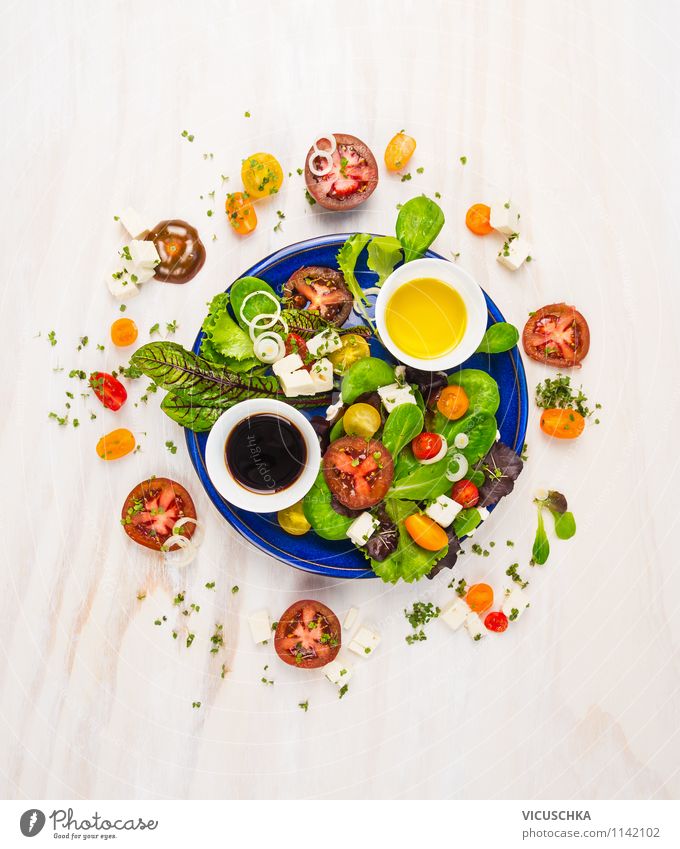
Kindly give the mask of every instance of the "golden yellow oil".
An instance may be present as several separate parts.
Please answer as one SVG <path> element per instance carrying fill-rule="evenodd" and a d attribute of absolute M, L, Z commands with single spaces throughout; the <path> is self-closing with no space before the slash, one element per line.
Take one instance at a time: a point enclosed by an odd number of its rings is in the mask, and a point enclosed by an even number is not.
<path fill-rule="evenodd" d="M 417 278 L 402 285 L 393 293 L 386 305 L 385 323 L 390 337 L 403 352 L 413 357 L 424 359 L 434 359 L 451 351 L 462 341 L 467 325 L 467 311 L 463 300 L 458 292 L 448 284 L 436 278 Z"/>

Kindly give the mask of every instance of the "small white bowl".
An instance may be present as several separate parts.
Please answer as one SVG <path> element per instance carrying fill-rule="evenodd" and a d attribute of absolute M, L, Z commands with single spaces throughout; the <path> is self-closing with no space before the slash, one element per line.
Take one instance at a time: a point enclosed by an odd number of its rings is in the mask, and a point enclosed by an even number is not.
<path fill-rule="evenodd" d="M 289 404 L 273 399 L 251 399 L 238 403 L 223 413 L 213 426 L 207 440 L 205 454 L 207 471 L 214 486 L 227 501 L 240 508 L 257 513 L 275 512 L 295 504 L 310 490 L 319 471 L 321 456 L 318 438 L 311 424 L 303 414 Z M 307 457 L 305 467 L 292 485 L 278 492 L 255 492 L 248 489 L 235 480 L 228 470 L 225 454 L 226 442 L 233 428 L 247 417 L 264 413 L 285 418 L 299 429 L 306 443 Z"/>
<path fill-rule="evenodd" d="M 406 263 L 395 270 L 384 282 L 378 295 L 375 306 L 375 320 L 382 343 L 399 361 L 416 368 L 427 371 L 447 370 L 459 365 L 466 360 L 475 352 L 481 341 L 487 327 L 487 308 L 483 291 L 471 275 L 452 262 L 434 258 L 423 258 Z M 391 297 L 398 288 L 408 282 L 424 277 L 435 278 L 450 286 L 458 292 L 464 302 L 467 313 L 467 326 L 463 337 L 459 344 L 442 356 L 434 358 L 420 358 L 412 356 L 401 350 L 390 336 L 385 323 L 386 307 Z"/>

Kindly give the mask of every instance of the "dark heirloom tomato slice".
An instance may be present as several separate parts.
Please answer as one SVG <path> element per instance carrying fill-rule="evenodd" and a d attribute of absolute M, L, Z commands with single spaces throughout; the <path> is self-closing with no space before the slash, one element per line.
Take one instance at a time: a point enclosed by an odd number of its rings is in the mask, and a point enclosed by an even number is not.
<path fill-rule="evenodd" d="M 378 503 L 384 498 L 392 483 L 394 472 L 392 455 L 379 440 L 355 436 L 346 436 L 332 442 L 323 457 L 322 464 L 324 476 L 331 492 L 341 504 L 353 510 L 359 510 L 371 507 Z"/>
<path fill-rule="evenodd" d="M 306 308 L 318 314 L 328 322 L 341 326 L 348 318 L 352 308 L 353 298 L 346 285 L 343 274 L 335 269 L 319 266 L 309 266 L 298 269 L 283 286 L 283 298 L 286 304 L 298 309 Z"/>
<path fill-rule="evenodd" d="M 322 177 L 314 175 L 310 169 L 309 162 L 314 153 L 314 147 L 310 148 L 305 161 L 305 179 L 308 191 L 322 207 L 335 211 L 343 211 L 352 209 L 367 199 L 375 189 L 378 183 L 378 167 L 374 155 L 365 143 L 353 135 L 338 133 L 334 133 L 337 149 L 332 156 L 332 166 L 330 172 Z M 324 157 L 316 157 L 317 171 L 328 162 Z M 328 142 L 322 142 L 318 149 L 328 146 Z"/>
<path fill-rule="evenodd" d="M 152 478 L 138 484 L 127 497 L 122 509 L 121 522 L 126 532 L 131 539 L 144 547 L 159 550 L 172 535 L 175 524 L 182 517 L 196 518 L 196 511 L 190 495 L 182 485 L 168 478 Z M 181 534 L 188 538 L 192 537 L 196 527 L 192 521 L 181 526 Z M 171 544 L 167 550 L 172 550 Z"/>
<path fill-rule="evenodd" d="M 155 270 L 155 278 L 163 282 L 182 284 L 192 279 L 200 270 L 204 264 L 206 255 L 204 246 L 199 237 L 198 231 L 194 227 L 182 220 L 175 219 L 162 221 L 152 230 L 146 238 L 154 243 L 160 257 L 160 263 Z"/>
<path fill-rule="evenodd" d="M 324 666 L 334 660 L 341 648 L 341 630 L 339 621 L 331 609 L 318 601 L 310 600 L 301 600 L 290 606 L 281 616 L 276 627 L 274 642 L 277 654 L 287 664 L 301 668 L 316 668 Z"/>
<path fill-rule="evenodd" d="M 539 362 L 562 368 L 578 367 L 588 353 L 590 342 L 589 328 L 586 319 L 575 307 L 562 303 L 546 305 L 531 315 L 525 326 L 523 333 L 523 347 L 528 356 Z"/>

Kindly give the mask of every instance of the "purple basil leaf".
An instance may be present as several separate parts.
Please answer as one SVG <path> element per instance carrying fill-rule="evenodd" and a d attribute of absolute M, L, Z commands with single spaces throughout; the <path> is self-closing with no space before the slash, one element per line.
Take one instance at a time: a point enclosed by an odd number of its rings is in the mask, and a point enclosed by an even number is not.
<path fill-rule="evenodd" d="M 483 459 L 477 464 L 476 469 L 483 472 L 485 477 L 484 484 L 479 488 L 480 498 L 478 506 L 483 507 L 493 506 L 503 497 L 511 493 L 514 487 L 514 483 L 521 472 L 523 467 L 523 462 L 513 449 L 501 442 L 496 442 Z"/>
<path fill-rule="evenodd" d="M 376 514 L 376 518 L 380 521 L 380 526 L 373 536 L 369 539 L 365 546 L 366 552 L 369 557 L 378 562 L 382 562 L 397 549 L 399 538 L 399 533 L 396 525 L 387 514 L 383 506 L 381 506 Z"/>
<path fill-rule="evenodd" d="M 427 575 L 427 579 L 432 579 L 444 569 L 449 569 L 453 568 L 457 560 L 461 547 L 460 541 L 452 529 L 447 532 L 449 540 L 449 547 L 446 555 L 438 561 Z"/>
<path fill-rule="evenodd" d="M 416 384 L 422 395 L 426 405 L 433 401 L 439 393 L 447 384 L 447 375 L 444 371 L 430 372 L 417 369 L 410 366 L 406 366 L 405 373 L 405 378 L 408 383 Z"/>
<path fill-rule="evenodd" d="M 330 435 L 331 423 L 321 416 L 314 416 L 309 420 L 318 438 L 322 455 L 330 444 Z"/>

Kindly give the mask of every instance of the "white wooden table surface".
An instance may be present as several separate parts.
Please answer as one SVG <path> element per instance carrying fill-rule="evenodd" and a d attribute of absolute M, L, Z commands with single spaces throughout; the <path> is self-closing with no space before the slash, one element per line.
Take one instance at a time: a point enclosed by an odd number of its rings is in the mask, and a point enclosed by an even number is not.
<path fill-rule="evenodd" d="M 680 629 L 677 558 L 678 286 L 678 6 L 670 2 L 444 2 L 395 0 L 346 5 L 311 2 L 15 2 L 3 3 L 2 65 L 2 418 L 0 653 L 0 767 L 3 795 L 11 797 L 304 798 L 310 797 L 443 798 L 677 797 L 680 790 Z M 449 575 L 415 586 L 330 581 L 297 572 L 256 552 L 223 522 L 199 486 L 177 427 L 158 410 L 158 398 L 115 414 L 76 399 L 81 428 L 59 427 L 47 415 L 63 409 L 69 369 L 114 368 L 126 359 L 108 343 L 108 326 L 119 314 L 102 280 L 124 236 L 112 216 L 130 203 L 155 220 L 180 216 L 198 225 L 209 253 L 202 273 L 184 288 L 150 283 L 128 309 L 145 339 L 153 322 L 179 321 L 178 342 L 192 342 L 210 297 L 271 250 L 317 234 L 350 230 L 392 231 L 398 202 L 420 192 L 440 192 L 447 222 L 434 247 L 473 273 L 511 320 L 521 326 L 530 310 L 561 299 L 577 305 L 591 322 L 592 349 L 577 379 L 602 407 L 601 421 L 573 445 L 543 439 L 532 407 L 528 437 L 530 461 L 514 492 L 476 539 L 497 542 L 490 558 L 462 557 L 456 574 L 502 586 L 506 567 L 516 559 L 531 578 L 532 609 L 509 633 L 477 644 L 434 621 L 427 642 L 408 647 L 403 608 L 416 600 L 446 601 Z M 269 647 L 252 646 L 246 616 L 265 605 L 275 618 L 294 599 L 311 594 L 342 613 L 352 604 L 384 634 L 374 658 L 359 662 L 345 699 L 319 674 L 282 667 Z M 377 193 L 355 214 L 323 215 L 307 206 L 297 169 L 315 132 L 347 130 L 368 141 L 380 160 L 389 137 L 402 127 L 419 141 L 410 183 L 383 173 Z M 154 558 L 128 542 L 117 521 L 122 501 L 133 485 L 153 472 L 188 484 L 208 529 L 200 558 L 183 574 L 163 570 Z M 238 188 L 241 158 L 256 150 L 271 150 L 293 174 L 276 200 L 260 208 L 258 230 L 243 242 L 229 232 L 221 211 L 225 190 Z M 469 204 L 510 196 L 518 203 L 537 261 L 513 275 L 496 264 L 496 241 L 474 238 L 463 225 Z M 531 494 L 541 485 L 565 492 L 580 525 L 574 541 L 558 544 L 544 569 L 526 567 L 536 524 Z M 93 453 L 98 436 L 123 422 L 137 432 L 142 452 L 106 465 Z M 190 622 L 197 638 L 189 650 L 170 636 L 179 617 L 171 599 L 180 589 L 202 609 Z M 216 659 L 208 652 L 211 628 L 223 622 L 227 648 Z M 530 389 L 546 370 L 527 364 Z M 280 232 L 273 232 L 277 208 L 287 216 Z"/>

